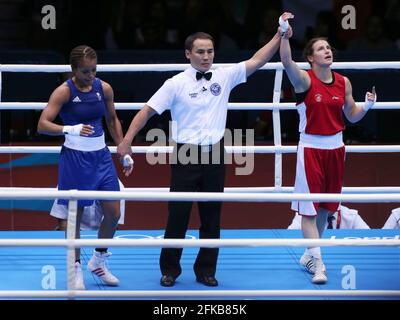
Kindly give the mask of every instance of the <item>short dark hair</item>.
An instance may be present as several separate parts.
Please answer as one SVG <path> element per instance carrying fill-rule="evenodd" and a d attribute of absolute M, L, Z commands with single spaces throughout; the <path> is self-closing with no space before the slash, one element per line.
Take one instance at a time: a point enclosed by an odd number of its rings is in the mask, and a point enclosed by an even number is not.
<path fill-rule="evenodd" d="M 314 49 L 313 46 L 317 41 L 322 40 L 326 41 L 329 43 L 327 38 L 325 37 L 316 37 L 311 39 L 307 42 L 307 43 L 303 51 L 303 58 L 311 65 L 310 60 L 309 62 L 308 57 L 312 55 L 314 53 Z"/>
<path fill-rule="evenodd" d="M 96 59 L 97 61 L 97 55 L 94 49 L 86 45 L 79 45 L 71 50 L 70 57 L 70 64 L 72 69 L 74 69 L 78 68 L 78 65 L 81 60 L 86 59 Z"/>
<path fill-rule="evenodd" d="M 197 32 L 195 33 L 190 35 L 186 38 L 184 46 L 185 46 L 185 50 L 189 50 L 190 51 L 192 50 L 194 41 L 198 39 L 207 39 L 212 41 L 212 42 L 214 46 L 214 39 L 210 34 L 203 32 Z"/>

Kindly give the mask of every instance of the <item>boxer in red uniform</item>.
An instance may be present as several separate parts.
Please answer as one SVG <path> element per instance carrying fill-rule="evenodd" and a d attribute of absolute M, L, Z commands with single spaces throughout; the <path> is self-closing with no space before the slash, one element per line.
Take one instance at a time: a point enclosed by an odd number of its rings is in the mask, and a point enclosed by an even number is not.
<path fill-rule="evenodd" d="M 373 105 L 376 100 L 375 89 L 366 93 L 365 103 L 361 108 L 355 104 L 352 94 L 352 87 L 349 79 L 331 70 L 333 59 L 332 49 L 326 38 L 313 38 L 307 44 L 304 50 L 304 56 L 311 66 L 311 70 L 301 70 L 292 59 L 289 39 L 286 35 L 290 27 L 287 20 L 295 17 L 289 13 L 284 13 L 279 20 L 282 38 L 280 45 L 280 56 L 288 77 L 295 90 L 300 121 L 299 125 L 300 139 L 298 147 L 295 186 L 294 193 L 341 193 L 343 181 L 345 150 L 342 133 L 345 127 L 343 117 L 343 113 L 349 121 L 353 123 L 359 121 Z M 327 219 L 327 215 L 338 210 L 340 202 L 330 202 L 294 201 L 291 208 L 302 216 L 302 228 L 304 239 L 321 238 Z M 322 284 L 327 282 L 326 268 L 322 260 L 320 247 L 308 247 L 299 262 L 313 275 L 312 283 Z"/>

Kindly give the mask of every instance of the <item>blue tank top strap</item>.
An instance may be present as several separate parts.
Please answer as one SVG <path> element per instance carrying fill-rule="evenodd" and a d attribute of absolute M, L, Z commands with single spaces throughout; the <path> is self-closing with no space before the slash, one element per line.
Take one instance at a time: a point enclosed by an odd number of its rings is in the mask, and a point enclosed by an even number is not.
<path fill-rule="evenodd" d="M 70 100 L 75 96 L 79 95 L 78 94 L 77 90 L 74 84 L 73 83 L 71 78 L 66 81 L 68 86 L 70 90 Z"/>

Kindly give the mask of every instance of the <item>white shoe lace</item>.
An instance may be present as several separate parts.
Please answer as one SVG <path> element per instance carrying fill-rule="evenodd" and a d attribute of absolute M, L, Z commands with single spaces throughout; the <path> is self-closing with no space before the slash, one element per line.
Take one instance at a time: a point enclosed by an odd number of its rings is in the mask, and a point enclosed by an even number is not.
<path fill-rule="evenodd" d="M 107 269 L 107 258 L 112 255 L 108 252 L 106 253 L 104 253 L 99 256 L 95 257 L 97 258 L 97 263 L 98 267 L 105 269 Z"/>

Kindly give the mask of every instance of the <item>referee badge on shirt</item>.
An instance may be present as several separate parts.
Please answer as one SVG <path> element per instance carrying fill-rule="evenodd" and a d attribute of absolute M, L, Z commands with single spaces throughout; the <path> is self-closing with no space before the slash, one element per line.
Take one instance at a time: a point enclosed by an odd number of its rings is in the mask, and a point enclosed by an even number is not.
<path fill-rule="evenodd" d="M 221 86 L 217 83 L 213 83 L 210 87 L 210 89 L 211 93 L 215 96 L 218 96 L 221 92 Z"/>

